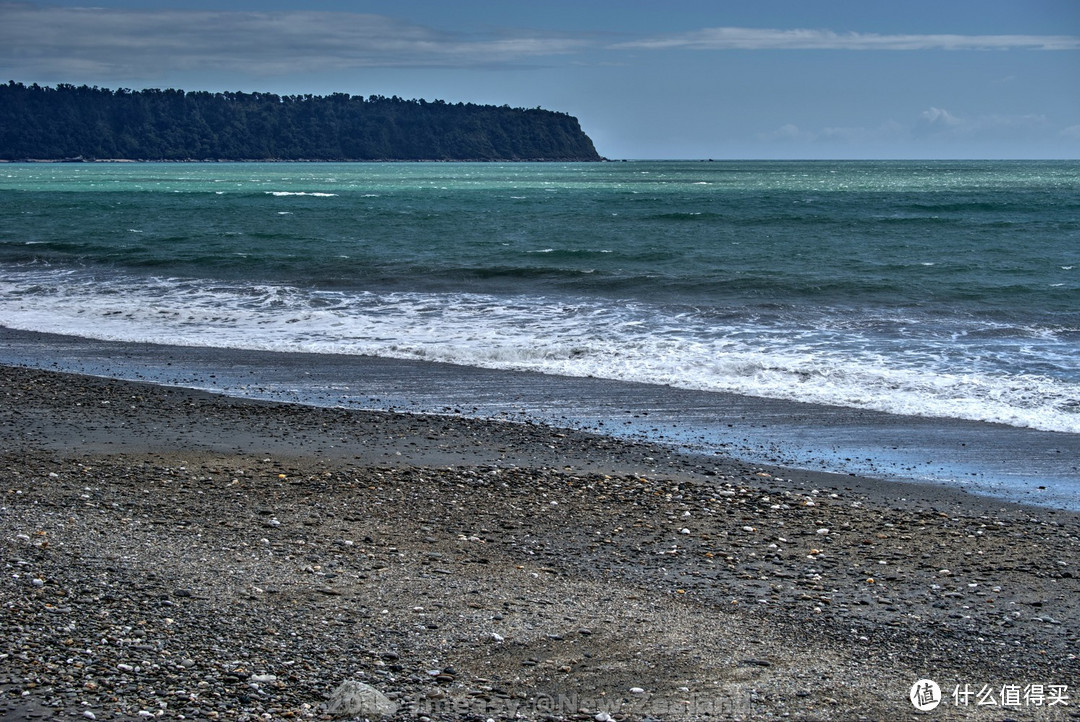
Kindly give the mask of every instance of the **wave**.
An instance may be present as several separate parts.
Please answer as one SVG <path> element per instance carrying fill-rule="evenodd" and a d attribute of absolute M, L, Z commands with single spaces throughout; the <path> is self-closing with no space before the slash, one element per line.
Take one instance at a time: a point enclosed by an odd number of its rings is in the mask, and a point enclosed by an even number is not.
<path fill-rule="evenodd" d="M 712 212 L 667 212 L 643 216 L 642 220 L 669 221 L 706 221 L 724 218 L 723 214 Z"/>
<path fill-rule="evenodd" d="M 340 194 L 335 193 L 317 192 L 304 192 L 282 191 L 264 191 L 265 194 L 277 197 L 300 196 L 323 197 L 336 197 Z"/>
<path fill-rule="evenodd" d="M 384 293 L 306 289 L 288 285 L 217 282 L 169 277 L 104 276 L 82 270 L 24 269 L 0 273 L 0 324 L 8 327 L 117 341 L 278 351 L 374 355 L 581 377 L 585 376 L 924 416 L 976 420 L 1051 431 L 1080 433 L 1080 375 L 1074 343 L 1052 328 L 1007 327 L 995 322 L 951 319 L 915 319 L 827 309 L 804 312 L 782 307 L 707 308 L 585 298 L 457 293 Z"/>

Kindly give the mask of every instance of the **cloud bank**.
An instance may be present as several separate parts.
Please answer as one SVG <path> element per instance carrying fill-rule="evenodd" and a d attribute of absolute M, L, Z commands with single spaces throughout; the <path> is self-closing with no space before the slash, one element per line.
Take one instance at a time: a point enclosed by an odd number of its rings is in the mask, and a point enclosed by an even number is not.
<path fill-rule="evenodd" d="M 620 43 L 612 47 L 624 49 L 760 50 L 847 50 L 860 51 L 877 50 L 900 51 L 935 50 L 1002 50 L 1021 49 L 1044 50 L 1080 50 L 1080 36 L 916 34 L 838 33 L 830 30 L 798 29 L 783 30 L 730 27 L 716 27 L 684 33 L 637 40 Z"/>
<path fill-rule="evenodd" d="M 1022 138 L 1042 138 L 1055 135 L 1049 119 L 1041 114 L 1000 115 L 992 114 L 964 117 L 942 108 L 931 107 L 904 121 L 889 120 L 873 127 L 844 126 L 809 129 L 789 122 L 774 130 L 757 134 L 760 141 L 810 144 L 839 143 L 850 145 L 891 144 L 917 142 L 950 142 L 968 140 L 989 142 Z M 1062 139 L 1080 138 L 1080 124 L 1057 132 Z"/>
<path fill-rule="evenodd" d="M 708 28 L 681 34 L 640 38 L 613 44 L 606 38 L 588 34 L 518 31 L 473 33 L 449 32 L 380 15 L 343 12 L 286 11 L 260 12 L 64 7 L 0 0 L 0 65 L 13 74 L 60 77 L 145 78 L 172 72 L 210 70 L 268 76 L 380 67 L 510 67 L 540 63 L 545 58 L 590 51 L 601 53 L 679 49 L 700 50 L 1010 50 L 1080 50 L 1080 38 L 1071 36 L 993 35 L 888 35 L 800 29 L 786 30 L 726 27 Z"/>
<path fill-rule="evenodd" d="M 490 33 L 483 35 L 444 32 L 380 15 L 337 12 L 243 12 L 44 7 L 28 3 L 0 2 L 0 64 L 15 68 L 24 67 L 57 74 L 93 74 L 101 76 L 138 77 L 155 72 L 175 70 L 229 70 L 264 76 L 369 67 L 469 67 L 518 63 L 539 57 L 574 52 L 584 44 L 580 39 L 559 35 L 523 34 L 506 36 Z"/>

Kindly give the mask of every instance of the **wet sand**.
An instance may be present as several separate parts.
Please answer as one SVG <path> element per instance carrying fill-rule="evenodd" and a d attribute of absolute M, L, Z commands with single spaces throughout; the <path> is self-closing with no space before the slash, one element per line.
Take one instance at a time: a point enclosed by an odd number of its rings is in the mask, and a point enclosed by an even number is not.
<path fill-rule="evenodd" d="M 26 366 L 215 391 L 238 397 L 294 402 L 318 406 L 436 413 L 537 422 L 598 432 L 606 436 L 662 444 L 712 456 L 734 457 L 755 463 L 911 482 L 916 480 L 1011 501 L 1080 512 L 1080 434 L 1053 433 L 980 422 L 895 415 L 878 412 L 600 379 L 552 376 L 538 373 L 485 369 L 418 360 L 126 343 L 21 331 L 0 327 L 0 364 Z"/>
<path fill-rule="evenodd" d="M 918 716 L 907 695 L 916 679 L 934 679 L 946 697 L 932 719 L 1067 719 L 1079 709 L 1080 523 L 1073 512 L 1013 504 L 936 485 L 902 484 L 749 464 L 544 425 L 472 418 L 324 408 L 231 398 L 188 389 L 0 366 L 0 523 L 6 573 L 0 581 L 0 719 L 66 718 L 134 719 L 143 713 L 169 719 L 321 718 L 329 693 L 345 678 L 367 682 L 392 698 L 401 719 L 605 719 L 901 719 Z"/>

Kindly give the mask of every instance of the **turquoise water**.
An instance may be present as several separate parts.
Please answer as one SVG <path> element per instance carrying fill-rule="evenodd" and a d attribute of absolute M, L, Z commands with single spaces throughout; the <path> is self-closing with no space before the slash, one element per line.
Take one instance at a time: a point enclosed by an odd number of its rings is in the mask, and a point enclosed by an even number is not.
<path fill-rule="evenodd" d="M 105 339 L 211 347 L 374 355 L 627 381 L 939 418 L 987 421 L 1050 431 L 1080 433 L 1080 162 L 984 162 L 649 162 L 570 164 L 8 164 L 0 166 L 0 326 Z"/>

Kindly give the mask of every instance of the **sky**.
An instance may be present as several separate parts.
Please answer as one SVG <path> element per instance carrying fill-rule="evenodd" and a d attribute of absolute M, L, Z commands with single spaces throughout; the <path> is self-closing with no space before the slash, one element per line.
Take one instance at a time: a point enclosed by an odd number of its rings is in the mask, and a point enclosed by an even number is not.
<path fill-rule="evenodd" d="M 397 0 L 59 0 L 22 3 L 0 0 L 0 82 L 221 91 L 230 90 L 323 95 L 337 92 L 545 108 L 575 115 L 602 155 L 614 159 L 1080 158 L 1080 0 Z"/>

